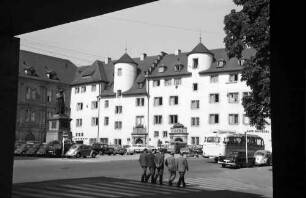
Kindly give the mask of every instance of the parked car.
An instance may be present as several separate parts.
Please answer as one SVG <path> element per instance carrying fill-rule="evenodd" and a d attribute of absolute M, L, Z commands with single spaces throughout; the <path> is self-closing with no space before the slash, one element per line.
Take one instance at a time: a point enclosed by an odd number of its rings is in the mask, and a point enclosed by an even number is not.
<path fill-rule="evenodd" d="M 24 143 L 22 144 L 17 148 L 16 149 L 14 152 L 14 155 L 20 156 L 18 155 L 24 155 L 26 151 L 27 151 L 30 146 L 30 144 L 28 143 Z"/>
<path fill-rule="evenodd" d="M 124 155 L 127 153 L 127 149 L 123 147 L 119 146 L 115 146 L 117 147 L 114 147 L 114 152 L 115 154 Z"/>
<path fill-rule="evenodd" d="M 259 150 L 254 153 L 255 163 L 255 165 L 272 165 L 272 152 L 271 152 L 267 150 Z"/>
<path fill-rule="evenodd" d="M 110 145 L 103 143 L 96 142 L 92 144 L 91 147 L 95 152 L 101 155 L 107 154 L 108 155 L 113 155 L 115 154 L 115 150 L 114 147 L 110 146 Z"/>
<path fill-rule="evenodd" d="M 147 151 L 155 152 L 156 150 L 157 149 L 153 146 L 146 146 L 145 149 L 146 147 Z"/>
<path fill-rule="evenodd" d="M 250 154 L 248 154 L 248 162 L 246 162 L 246 152 L 244 151 L 233 151 L 231 152 L 223 158 L 219 158 L 218 163 L 222 165 L 222 167 L 226 167 L 227 166 L 239 168 L 244 167 L 253 167 L 255 163 L 255 160 L 254 155 Z"/>
<path fill-rule="evenodd" d="M 175 149 L 172 147 L 167 147 L 166 149 L 166 153 L 173 153 L 171 152 L 175 153 Z"/>
<path fill-rule="evenodd" d="M 143 152 L 144 149 L 146 149 L 145 145 L 141 144 L 132 144 L 129 148 L 130 152 L 133 151 L 133 153 L 139 153 Z"/>
<path fill-rule="evenodd" d="M 36 153 L 38 156 L 51 157 L 58 157 L 62 156 L 63 151 L 62 148 L 63 145 L 61 141 L 55 140 L 42 144 Z M 72 144 L 69 142 L 65 142 L 64 145 L 64 153 L 69 149 Z"/>
<path fill-rule="evenodd" d="M 36 154 L 38 150 L 42 144 L 42 142 L 37 142 L 39 143 L 29 144 L 29 147 L 25 153 L 25 155 L 29 156 L 33 156 L 36 155 Z"/>
<path fill-rule="evenodd" d="M 23 144 L 25 144 L 25 141 L 16 141 L 14 145 L 14 151 L 18 148 Z"/>
<path fill-rule="evenodd" d="M 94 158 L 96 157 L 98 153 L 94 150 L 93 150 L 91 146 L 83 144 L 75 144 L 70 147 L 70 149 L 66 152 L 65 156 L 68 157 L 74 157 L 79 158 L 81 157 L 86 158 L 88 156 L 92 156 L 90 157 Z"/>
<path fill-rule="evenodd" d="M 135 147 L 133 147 L 130 145 L 123 145 L 123 148 L 127 149 L 126 150 L 126 154 L 129 155 L 133 155 L 135 152 L 136 154 Z"/>
<path fill-rule="evenodd" d="M 180 153 L 182 153 L 186 155 L 191 154 L 191 150 L 187 147 L 182 147 L 184 148 L 180 148 Z"/>

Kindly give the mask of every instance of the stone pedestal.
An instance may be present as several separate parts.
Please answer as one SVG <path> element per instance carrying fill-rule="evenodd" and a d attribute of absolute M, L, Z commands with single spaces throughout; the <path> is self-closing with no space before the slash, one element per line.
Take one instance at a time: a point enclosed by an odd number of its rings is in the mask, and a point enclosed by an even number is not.
<path fill-rule="evenodd" d="M 49 127 L 46 136 L 46 142 L 49 142 L 53 140 L 57 140 L 62 141 L 64 137 L 65 138 L 68 140 L 72 141 L 72 133 L 70 130 L 70 123 L 72 119 L 66 115 L 62 114 L 56 114 L 52 116 L 54 117 L 48 119 L 49 125 Z"/>

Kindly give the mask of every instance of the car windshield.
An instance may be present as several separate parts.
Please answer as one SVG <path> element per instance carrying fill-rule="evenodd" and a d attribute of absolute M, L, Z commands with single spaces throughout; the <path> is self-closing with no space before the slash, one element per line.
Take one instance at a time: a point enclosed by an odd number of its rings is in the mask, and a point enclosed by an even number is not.
<path fill-rule="evenodd" d="M 256 151 L 254 155 L 258 155 L 263 156 L 265 155 L 265 153 L 261 151 L 257 151 L 257 153 Z"/>
<path fill-rule="evenodd" d="M 217 143 L 221 142 L 220 141 L 220 137 L 207 137 L 206 142 Z"/>
<path fill-rule="evenodd" d="M 79 147 L 76 145 L 74 145 L 69 148 L 71 149 L 75 149 Z"/>

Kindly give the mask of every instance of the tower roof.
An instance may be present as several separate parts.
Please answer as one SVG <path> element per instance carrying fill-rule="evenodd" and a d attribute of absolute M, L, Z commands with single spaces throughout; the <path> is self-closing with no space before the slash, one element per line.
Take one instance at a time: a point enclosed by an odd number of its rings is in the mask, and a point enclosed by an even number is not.
<path fill-rule="evenodd" d="M 120 63 L 131 63 L 137 65 L 137 64 L 126 52 L 124 55 L 120 57 L 120 59 L 115 62 L 115 64 Z"/>
<path fill-rule="evenodd" d="M 196 53 L 208 53 L 214 55 L 211 51 L 210 51 L 200 42 L 192 51 L 187 54 L 188 55 Z"/>

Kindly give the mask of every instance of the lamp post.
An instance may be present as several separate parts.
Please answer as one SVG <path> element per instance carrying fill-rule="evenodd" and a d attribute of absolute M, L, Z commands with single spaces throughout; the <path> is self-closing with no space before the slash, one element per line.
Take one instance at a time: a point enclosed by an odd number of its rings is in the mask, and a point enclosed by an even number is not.
<path fill-rule="evenodd" d="M 62 159 L 64 155 L 64 149 L 65 143 L 64 142 L 66 137 L 67 139 L 68 135 L 66 131 L 63 131 L 62 136 L 62 145 L 63 143 L 62 148 Z"/>
<path fill-rule="evenodd" d="M 246 164 L 248 164 L 248 151 L 247 142 L 248 144 L 247 139 L 247 130 L 245 133 L 245 137 L 246 151 Z"/>

